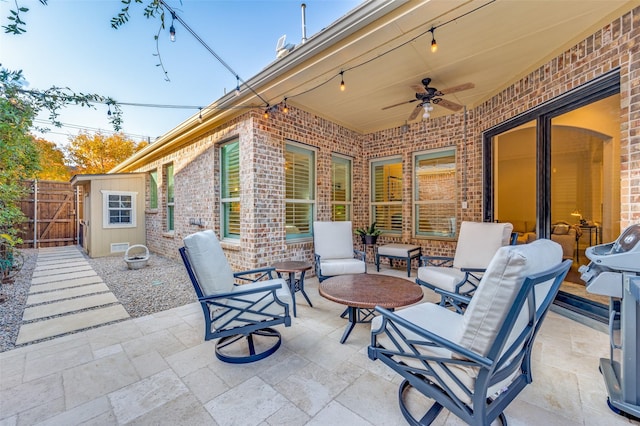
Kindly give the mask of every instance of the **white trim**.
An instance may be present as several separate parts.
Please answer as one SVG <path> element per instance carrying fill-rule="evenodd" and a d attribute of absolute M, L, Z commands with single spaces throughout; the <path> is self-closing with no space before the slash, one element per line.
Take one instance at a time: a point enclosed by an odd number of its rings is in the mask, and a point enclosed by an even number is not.
<path fill-rule="evenodd" d="M 111 229 L 120 228 L 132 228 L 136 227 L 137 204 L 137 192 L 123 191 L 101 190 L 103 201 L 102 205 L 103 207 L 102 214 L 103 212 L 103 228 Z M 131 223 L 123 223 L 113 224 L 109 222 L 109 195 L 127 196 L 131 196 Z M 116 210 L 125 210 L 125 208 L 120 209 L 113 209 Z"/>

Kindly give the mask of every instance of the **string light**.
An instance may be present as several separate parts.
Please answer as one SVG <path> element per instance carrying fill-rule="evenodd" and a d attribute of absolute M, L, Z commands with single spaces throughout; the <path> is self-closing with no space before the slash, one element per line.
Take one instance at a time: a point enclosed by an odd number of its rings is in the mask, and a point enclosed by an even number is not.
<path fill-rule="evenodd" d="M 345 91 L 346 87 L 345 86 L 344 79 L 343 77 L 344 71 L 341 71 L 340 74 L 341 78 L 340 89 L 341 91 Z"/>
<path fill-rule="evenodd" d="M 176 33 L 174 25 L 174 20 L 176 17 L 175 12 L 171 11 L 172 16 L 172 20 L 171 25 L 169 30 L 170 36 L 170 40 L 171 42 L 175 42 L 176 40 Z"/>
<path fill-rule="evenodd" d="M 270 107 L 268 103 L 267 106 L 265 110 L 263 115 L 264 119 L 268 119 L 269 117 L 269 113 Z"/>
<path fill-rule="evenodd" d="M 235 91 L 235 96 L 239 96 L 240 94 L 240 77 L 236 75 L 237 83 L 237 85 Z"/>
<path fill-rule="evenodd" d="M 286 102 L 287 100 L 287 98 L 284 98 L 283 111 L 283 113 L 287 114 L 289 111 L 289 109 Z"/>
<path fill-rule="evenodd" d="M 107 115 L 109 116 L 113 115 L 112 114 L 110 107 L 110 104 L 106 104 L 108 105 L 108 110 Z"/>
<path fill-rule="evenodd" d="M 434 33 L 435 31 L 435 27 L 433 27 L 429 30 L 431 33 L 432 37 L 431 46 L 430 48 L 432 53 L 434 53 L 437 51 L 438 47 L 437 42 L 436 42 Z"/>
<path fill-rule="evenodd" d="M 202 107 L 200 107 L 199 110 L 199 116 L 198 118 L 200 124 L 201 122 L 202 124 L 203 120 L 201 112 L 202 111 Z"/>

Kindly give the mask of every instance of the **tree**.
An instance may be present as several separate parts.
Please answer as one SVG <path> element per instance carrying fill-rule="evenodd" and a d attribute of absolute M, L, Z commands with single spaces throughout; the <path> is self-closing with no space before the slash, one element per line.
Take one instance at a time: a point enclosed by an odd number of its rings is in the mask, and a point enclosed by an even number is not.
<path fill-rule="evenodd" d="M 37 113 L 36 109 L 32 103 L 20 96 L 19 90 L 22 78 L 21 73 L 9 72 L 0 68 L 0 234 L 16 236 L 18 231 L 16 226 L 26 220 L 19 206 L 19 201 L 25 192 L 25 188 L 22 184 L 22 180 L 34 178 L 39 168 L 38 151 L 28 132 Z"/>
<path fill-rule="evenodd" d="M 66 148 L 66 153 L 69 160 L 72 164 L 76 166 L 76 173 L 81 174 L 101 174 L 106 173 L 120 163 L 141 149 L 147 146 L 147 142 L 136 142 L 126 138 L 123 134 L 117 133 L 111 136 L 105 136 L 99 133 L 92 135 L 81 133 L 70 141 L 70 143 Z"/>
<path fill-rule="evenodd" d="M 38 148 L 39 154 L 40 171 L 38 172 L 37 177 L 40 180 L 67 181 L 70 179 L 71 175 L 69 168 L 65 162 L 64 152 L 54 143 L 41 138 L 34 138 L 34 142 Z"/>

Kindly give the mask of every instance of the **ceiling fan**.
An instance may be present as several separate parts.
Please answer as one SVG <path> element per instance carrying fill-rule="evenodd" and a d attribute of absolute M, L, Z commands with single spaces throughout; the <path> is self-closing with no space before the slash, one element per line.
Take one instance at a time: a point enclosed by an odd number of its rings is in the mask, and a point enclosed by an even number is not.
<path fill-rule="evenodd" d="M 422 80 L 422 86 L 418 85 L 410 86 L 416 91 L 414 99 L 396 104 L 387 106 L 382 108 L 384 110 L 409 103 L 420 101 L 409 117 L 409 120 L 413 120 L 424 110 L 423 117 L 428 118 L 428 114 L 433 108 L 433 103 L 454 111 L 457 111 L 463 108 L 463 106 L 454 102 L 441 98 L 441 96 L 465 90 L 471 89 L 476 86 L 472 83 L 466 83 L 440 90 L 429 86 L 431 79 L 427 77 Z"/>

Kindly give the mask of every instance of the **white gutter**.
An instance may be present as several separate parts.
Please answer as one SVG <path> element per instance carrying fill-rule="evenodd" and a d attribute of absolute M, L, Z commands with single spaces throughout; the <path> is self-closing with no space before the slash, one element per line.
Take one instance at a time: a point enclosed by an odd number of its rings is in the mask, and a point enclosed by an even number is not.
<path fill-rule="evenodd" d="M 283 74 L 348 37 L 366 26 L 410 1 L 411 0 L 370 0 L 363 3 L 302 44 L 297 46 L 287 55 L 271 63 L 255 76 L 246 81 L 246 85 L 255 90 L 266 84 L 275 80 Z M 108 172 L 108 174 L 122 172 L 140 161 L 150 154 L 164 147 L 185 139 L 191 134 L 200 130 L 202 125 L 199 119 L 199 112 L 176 127 L 142 150 L 127 159 Z M 256 97 L 254 93 L 245 87 L 242 91 L 241 96 L 237 96 L 232 92 L 225 95 L 202 110 L 202 117 L 204 121 L 215 120 L 219 121 L 230 114 L 235 114 L 239 111 L 231 107 L 246 105 Z"/>

